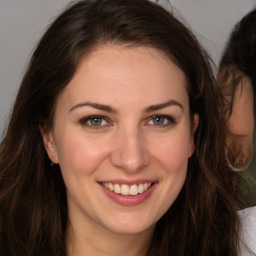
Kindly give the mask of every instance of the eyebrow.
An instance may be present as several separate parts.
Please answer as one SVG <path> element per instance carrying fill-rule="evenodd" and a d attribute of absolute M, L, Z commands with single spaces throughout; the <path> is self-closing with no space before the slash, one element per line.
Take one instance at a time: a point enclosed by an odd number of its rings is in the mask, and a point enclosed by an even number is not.
<path fill-rule="evenodd" d="M 116 114 L 117 112 L 117 110 L 107 105 L 100 104 L 96 103 L 88 102 L 83 102 L 85 103 L 80 103 L 72 107 L 69 111 L 70 112 L 77 108 L 85 106 L 89 106 L 99 110 L 102 110 L 107 112 Z"/>
<path fill-rule="evenodd" d="M 184 107 L 183 109 L 183 105 L 178 102 L 178 101 L 172 99 L 168 101 L 163 103 L 150 106 L 145 109 L 146 112 L 151 112 L 163 109 L 164 108 L 171 106 L 176 106 L 180 107 L 183 112 Z"/>
<path fill-rule="evenodd" d="M 80 103 L 73 106 L 69 111 L 70 112 L 80 107 L 88 106 L 100 110 L 115 114 L 119 112 L 114 108 L 110 106 L 96 103 L 90 102 L 83 102 L 85 103 Z M 183 112 L 183 105 L 178 102 L 172 99 L 168 101 L 163 103 L 150 106 L 146 108 L 145 107 L 145 112 L 147 112 L 147 113 L 163 109 L 164 108 L 171 106 L 177 106 L 181 108 Z"/>

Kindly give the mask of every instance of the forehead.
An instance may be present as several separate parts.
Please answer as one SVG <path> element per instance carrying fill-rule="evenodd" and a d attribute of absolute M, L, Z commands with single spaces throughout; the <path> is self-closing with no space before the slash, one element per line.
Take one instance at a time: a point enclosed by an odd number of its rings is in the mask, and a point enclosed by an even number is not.
<path fill-rule="evenodd" d="M 169 58 L 163 53 L 156 49 L 148 47 L 128 47 L 121 45 L 104 45 L 95 50 L 88 55 L 82 57 L 75 73 L 71 80 L 64 90 L 63 96 L 70 102 L 95 99 L 99 100 L 102 104 L 109 104 L 109 99 L 113 100 L 112 104 L 122 101 L 132 101 L 138 103 L 151 105 L 166 101 L 173 99 L 181 101 L 186 105 L 187 98 L 186 77 L 180 68 Z"/>

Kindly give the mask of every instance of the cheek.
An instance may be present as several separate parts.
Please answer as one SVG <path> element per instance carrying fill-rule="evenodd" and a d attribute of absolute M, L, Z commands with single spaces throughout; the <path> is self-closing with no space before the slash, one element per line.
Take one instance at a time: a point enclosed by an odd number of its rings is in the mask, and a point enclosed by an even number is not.
<path fill-rule="evenodd" d="M 159 193 L 157 194 L 157 198 L 155 206 L 158 210 L 157 216 L 160 217 L 169 209 L 174 202 L 178 196 L 184 184 L 186 178 L 187 172 L 187 167 L 189 155 L 189 149 L 190 141 L 189 137 L 184 134 L 181 136 L 171 136 L 165 140 L 164 140 L 155 147 L 153 153 L 156 164 L 154 167 L 158 172 L 160 180 L 159 181 Z"/>
<path fill-rule="evenodd" d="M 166 139 L 161 140 L 161 143 L 152 141 L 151 147 L 152 149 L 151 151 L 154 158 L 165 167 L 166 170 L 169 170 L 173 172 L 179 172 L 180 168 L 182 168 L 182 166 L 187 166 L 188 158 L 190 157 L 191 145 L 191 140 L 189 134 L 190 133 L 183 133 L 181 134 L 172 134 L 171 136 L 164 138 Z"/>
<path fill-rule="evenodd" d="M 158 156 L 158 162 L 160 162 L 162 166 L 165 173 L 165 178 L 167 183 L 167 187 L 169 191 L 171 191 L 172 196 L 176 197 L 178 194 L 184 183 L 186 176 L 187 172 L 188 158 L 189 158 L 188 145 L 187 140 L 174 140 L 170 143 L 166 143 L 160 151 L 159 149 Z"/>
<path fill-rule="evenodd" d="M 79 175 L 85 174 L 87 175 L 93 172 L 101 163 L 105 158 L 107 156 L 108 148 L 107 146 L 108 144 L 101 140 L 84 136 L 77 132 L 68 134 L 77 134 L 73 136 L 62 136 L 61 140 L 58 140 L 62 143 L 57 144 L 57 151 L 59 162 L 62 172 L 68 173 L 72 173 L 72 175 L 78 174 Z"/>

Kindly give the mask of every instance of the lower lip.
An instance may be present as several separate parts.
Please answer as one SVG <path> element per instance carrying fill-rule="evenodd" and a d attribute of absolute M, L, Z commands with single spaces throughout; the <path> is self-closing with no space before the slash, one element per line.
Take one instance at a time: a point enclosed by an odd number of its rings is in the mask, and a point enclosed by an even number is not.
<path fill-rule="evenodd" d="M 134 206 L 138 205 L 142 203 L 148 199 L 152 193 L 156 185 L 156 183 L 155 182 L 152 186 L 142 193 L 134 196 L 128 195 L 116 194 L 115 192 L 111 191 L 100 184 L 100 185 L 105 193 L 110 199 L 119 204 L 123 206 Z"/>

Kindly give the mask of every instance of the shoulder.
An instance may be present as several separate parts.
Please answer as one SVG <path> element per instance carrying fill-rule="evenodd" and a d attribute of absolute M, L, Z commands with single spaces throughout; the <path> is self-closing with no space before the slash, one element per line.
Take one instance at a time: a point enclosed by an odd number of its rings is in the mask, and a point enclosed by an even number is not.
<path fill-rule="evenodd" d="M 241 240 L 240 249 L 240 255 L 243 256 L 256 255 L 256 207 L 250 207 L 252 208 L 247 208 L 238 212 L 241 222 L 241 229 L 240 242 Z"/>

